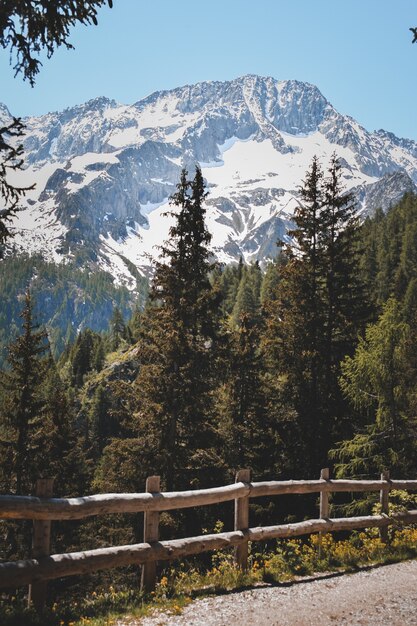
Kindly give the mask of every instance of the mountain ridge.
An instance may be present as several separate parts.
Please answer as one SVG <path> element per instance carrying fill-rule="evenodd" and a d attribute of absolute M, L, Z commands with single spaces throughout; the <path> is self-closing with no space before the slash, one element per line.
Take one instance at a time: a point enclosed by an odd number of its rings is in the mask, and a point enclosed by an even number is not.
<path fill-rule="evenodd" d="M 417 142 L 383 130 L 369 132 L 351 117 L 340 114 L 315 85 L 295 80 L 285 81 L 249 74 L 230 81 L 207 81 L 152 93 L 129 106 L 101 96 L 62 111 L 26 118 L 27 132 L 24 142 L 27 168 L 18 182 L 37 182 L 37 190 L 28 194 L 24 209 L 14 223 L 14 252 L 27 248 L 57 262 L 77 258 L 89 269 L 97 266 L 110 272 L 116 280 L 134 289 L 136 283 L 128 264 L 133 264 L 143 274 L 150 274 L 149 256 L 168 235 L 170 221 L 163 217 L 183 166 L 190 170 L 199 162 L 208 186 L 207 223 L 213 237 L 213 253 L 223 262 L 236 261 L 241 255 L 246 260 L 264 261 L 275 255 L 275 239 L 284 237 L 298 200 L 298 188 L 315 153 L 325 165 L 334 151 L 341 160 L 344 188 L 356 194 L 359 214 L 371 214 L 379 202 L 385 210 L 407 191 L 415 191 L 417 183 Z"/>

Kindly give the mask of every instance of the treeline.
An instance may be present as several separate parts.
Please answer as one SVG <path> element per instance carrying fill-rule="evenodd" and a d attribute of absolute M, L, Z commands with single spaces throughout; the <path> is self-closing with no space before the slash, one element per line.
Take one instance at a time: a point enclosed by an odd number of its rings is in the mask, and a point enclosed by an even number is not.
<path fill-rule="evenodd" d="M 210 237 L 205 225 L 204 182 L 199 168 L 191 180 L 184 171 L 172 201 L 175 219 L 155 270 L 147 304 L 127 321 L 125 312 L 116 306 L 107 334 L 84 328 L 56 361 L 51 353 L 46 333 L 35 325 L 30 293 L 22 304 L 22 329 L 8 348 L 7 365 L 1 379 L 0 438 L 0 491 L 8 493 L 32 493 L 36 477 L 54 475 L 56 495 L 79 495 L 85 493 L 143 491 L 147 475 L 160 474 L 164 490 L 207 487 L 232 481 L 237 468 L 250 467 L 256 480 L 271 478 L 316 478 L 321 468 L 330 465 L 337 474 L 352 477 L 374 476 L 387 467 L 396 475 L 413 476 L 417 468 L 416 422 L 417 356 L 417 196 L 409 194 L 386 215 L 380 211 L 360 225 L 351 196 L 342 188 L 339 162 L 333 158 L 326 172 L 315 158 L 305 177 L 289 243 L 278 242 L 277 258 L 262 271 L 258 263 L 221 266 L 214 263 L 209 251 Z M 135 516 L 92 521 L 77 528 L 79 544 L 93 548 L 93 539 L 101 545 L 118 537 L 124 542 L 140 540 L 141 527 Z M 162 534 L 186 536 L 214 526 L 218 512 L 215 507 L 200 514 L 194 510 L 161 517 Z M 29 543 L 14 524 L 3 524 L 5 558 L 29 552 Z M 260 504 L 252 512 L 254 521 L 271 522 L 282 518 L 282 511 Z"/>

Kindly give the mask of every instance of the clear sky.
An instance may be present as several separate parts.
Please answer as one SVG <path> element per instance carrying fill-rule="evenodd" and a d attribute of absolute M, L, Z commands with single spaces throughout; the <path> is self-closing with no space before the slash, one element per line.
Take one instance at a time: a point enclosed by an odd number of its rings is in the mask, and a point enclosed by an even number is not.
<path fill-rule="evenodd" d="M 349 114 L 370 130 L 383 128 L 404 137 L 417 138 L 417 44 L 412 45 L 411 26 L 417 26 L 417 0 L 114 0 L 113 10 L 106 7 L 99 10 L 99 26 L 76 26 L 71 39 L 76 49 L 72 51 L 58 50 L 50 60 L 45 60 L 35 87 L 31 88 L 20 76 L 14 78 L 7 51 L 0 51 L 0 98 L 14 115 L 24 116 L 63 109 L 103 94 L 125 104 L 135 102 L 151 92 L 206 80 L 226 80 L 250 73 L 282 79 L 295 79 L 316 84 L 324 95 L 341 113 Z"/>

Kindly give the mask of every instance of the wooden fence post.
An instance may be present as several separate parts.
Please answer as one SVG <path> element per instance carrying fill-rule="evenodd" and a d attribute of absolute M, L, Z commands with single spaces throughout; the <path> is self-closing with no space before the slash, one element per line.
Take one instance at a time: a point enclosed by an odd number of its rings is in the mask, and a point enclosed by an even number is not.
<path fill-rule="evenodd" d="M 320 491 L 320 519 L 327 519 L 329 516 L 329 491 Z M 321 470 L 320 479 L 323 480 L 328 481 L 330 477 L 330 472 L 329 468 L 324 468 Z"/>
<path fill-rule="evenodd" d="M 37 559 L 50 554 L 50 546 L 51 524 L 51 520 L 34 520 L 33 525 L 32 558 Z M 28 599 L 28 605 L 32 603 L 39 614 L 42 613 L 47 597 L 47 581 L 40 581 L 29 586 Z M 53 495 L 53 488 L 54 478 L 43 478 L 36 481 L 36 496 L 40 498 L 51 498 Z"/>
<path fill-rule="evenodd" d="M 383 485 L 381 489 L 380 493 L 381 515 L 388 515 L 389 511 L 389 498 L 390 484 L 387 485 Z M 388 543 L 388 527 L 380 527 L 380 537 L 382 542 Z M 389 469 L 381 473 L 381 481 L 389 481 L 390 477 Z"/>
<path fill-rule="evenodd" d="M 247 530 L 249 527 L 249 496 L 235 499 L 234 530 Z M 248 567 L 248 542 L 246 542 L 236 547 L 235 552 L 235 563 L 241 570 L 246 571 Z M 251 480 L 251 473 L 250 469 L 241 469 L 236 474 L 235 482 L 242 482 L 249 483 Z"/>
<path fill-rule="evenodd" d="M 320 519 L 327 519 L 329 516 L 329 492 L 325 491 L 320 491 Z M 320 475 L 320 479 L 328 481 L 330 477 L 330 472 L 329 468 L 323 468 Z M 318 558 L 321 559 L 322 555 L 322 533 L 319 533 L 318 548 Z"/>
<path fill-rule="evenodd" d="M 159 540 L 159 519 L 160 513 L 156 511 L 149 511 L 144 513 L 144 543 L 151 543 Z M 156 561 L 151 561 L 153 562 L 146 563 L 142 566 L 141 585 L 141 590 L 148 593 L 155 590 L 156 582 Z M 149 476 L 146 481 L 146 493 L 156 494 L 160 492 L 160 476 Z"/>

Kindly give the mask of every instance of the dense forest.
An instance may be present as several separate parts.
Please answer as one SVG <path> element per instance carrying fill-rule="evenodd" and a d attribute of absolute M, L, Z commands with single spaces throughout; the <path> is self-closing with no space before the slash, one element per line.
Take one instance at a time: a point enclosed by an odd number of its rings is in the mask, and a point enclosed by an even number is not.
<path fill-rule="evenodd" d="M 50 346 L 54 359 L 58 359 L 67 346 L 76 340 L 78 333 L 88 328 L 96 332 L 109 331 L 109 321 L 115 309 L 119 309 L 124 318 L 131 317 L 137 307 L 143 309 L 147 296 L 148 285 L 146 279 L 137 274 L 135 290 L 130 291 L 125 287 L 115 284 L 114 279 L 109 273 L 102 270 L 92 271 L 83 271 L 80 259 L 58 265 L 44 260 L 40 255 L 33 256 L 25 255 L 7 256 L 0 263 L 0 292 L 2 296 L 2 306 L 0 312 L 0 368 L 6 367 L 7 345 L 20 333 L 21 298 L 29 284 L 32 297 L 32 305 L 37 322 L 46 328 Z"/>
<path fill-rule="evenodd" d="M 144 491 L 146 476 L 160 474 L 163 490 L 207 487 L 231 482 L 238 468 L 251 468 L 254 479 L 317 478 L 322 467 L 330 466 L 338 476 L 373 477 L 388 467 L 394 476 L 414 477 L 417 467 L 417 333 L 417 196 L 409 194 L 385 215 L 381 210 L 361 223 L 356 214 L 353 198 L 342 187 L 339 163 L 334 156 L 326 172 L 315 157 L 305 177 L 289 243 L 277 242 L 277 258 L 263 268 L 257 263 L 222 266 L 214 262 L 209 250 L 210 236 L 205 225 L 205 185 L 199 167 L 191 179 L 185 170 L 171 200 L 176 218 L 155 268 L 146 303 L 144 284 L 141 297 L 133 308 L 123 290 L 116 290 L 105 274 L 91 277 L 70 268 L 50 266 L 40 259 L 22 258 L 13 277 L 2 271 L 2 314 L 15 323 L 14 338 L 8 345 L 0 381 L 0 492 L 14 494 L 31 494 L 37 477 L 55 477 L 54 494 L 69 496 L 91 493 Z M 56 524 L 55 549 L 140 540 L 140 522 L 127 515 L 65 526 Z M 219 511 L 214 507 L 200 515 L 193 511 L 161 516 L 161 538 L 173 536 L 181 525 L 182 537 L 214 526 Z M 24 523 L 2 522 L 2 559 L 21 557 L 30 553 L 30 532 Z M 285 514 L 261 503 L 251 511 L 254 521 L 273 522 L 299 510 L 285 507 Z M 40 300 L 57 312 L 47 329 L 37 323 L 37 304 Z M 110 327 L 104 332 L 97 322 L 111 307 Z M 76 304 L 80 284 L 89 294 L 89 301 Z M 6 271 L 8 259 L 0 261 Z"/>

